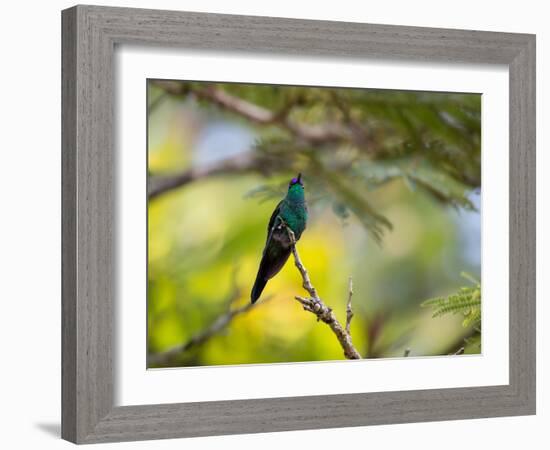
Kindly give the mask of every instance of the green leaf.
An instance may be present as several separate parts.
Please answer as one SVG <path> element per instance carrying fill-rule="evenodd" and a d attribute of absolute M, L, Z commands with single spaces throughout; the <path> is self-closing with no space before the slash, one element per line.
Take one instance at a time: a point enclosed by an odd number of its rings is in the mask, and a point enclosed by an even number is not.
<path fill-rule="evenodd" d="M 460 275 L 476 286 L 465 286 L 460 288 L 458 292 L 445 297 L 439 297 L 427 300 L 420 304 L 423 307 L 430 307 L 433 311 L 432 317 L 439 317 L 448 314 L 455 314 L 460 313 L 464 315 L 464 319 L 462 324 L 464 328 L 471 327 L 479 329 L 481 326 L 481 285 L 473 276 L 465 272 Z"/>

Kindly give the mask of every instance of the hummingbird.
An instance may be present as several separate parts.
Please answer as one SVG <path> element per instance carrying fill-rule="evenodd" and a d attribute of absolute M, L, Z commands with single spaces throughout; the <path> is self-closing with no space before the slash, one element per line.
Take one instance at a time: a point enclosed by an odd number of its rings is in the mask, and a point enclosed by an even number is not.
<path fill-rule="evenodd" d="M 273 278 L 282 268 L 288 259 L 292 249 L 292 244 L 287 227 L 294 233 L 295 240 L 298 241 L 306 227 L 308 214 L 303 185 L 300 174 L 289 182 L 288 190 L 284 199 L 280 201 L 272 214 L 268 225 L 266 242 L 255 282 L 251 292 L 251 302 L 256 303 L 269 279 Z"/>

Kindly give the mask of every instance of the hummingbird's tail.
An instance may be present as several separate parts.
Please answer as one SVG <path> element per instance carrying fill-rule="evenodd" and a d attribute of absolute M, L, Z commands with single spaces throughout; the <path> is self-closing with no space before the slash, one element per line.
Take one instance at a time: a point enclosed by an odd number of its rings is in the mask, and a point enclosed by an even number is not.
<path fill-rule="evenodd" d="M 282 247 L 277 244 L 275 245 L 267 246 L 262 258 L 254 285 L 251 292 L 251 302 L 254 303 L 258 300 L 268 281 L 276 275 L 282 268 L 286 262 L 291 252 L 291 249 Z"/>
<path fill-rule="evenodd" d="M 257 301 L 265 287 L 267 283 L 268 279 L 264 277 L 261 271 L 259 271 L 256 278 L 254 285 L 251 292 L 251 302 L 254 303 Z"/>

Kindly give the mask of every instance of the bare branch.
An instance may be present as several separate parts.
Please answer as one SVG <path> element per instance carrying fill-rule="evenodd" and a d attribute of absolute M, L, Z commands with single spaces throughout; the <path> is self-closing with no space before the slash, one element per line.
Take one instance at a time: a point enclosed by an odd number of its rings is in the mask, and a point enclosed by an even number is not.
<path fill-rule="evenodd" d="M 309 275 L 299 256 L 296 246 L 296 240 L 293 232 L 288 226 L 286 227 L 292 246 L 292 251 L 295 263 L 302 277 L 304 289 L 310 294 L 309 298 L 298 296 L 294 297 L 301 304 L 304 309 L 316 315 L 317 319 L 327 324 L 336 336 L 342 348 L 347 359 L 362 359 L 359 353 L 354 347 L 351 336 L 337 319 L 331 308 L 324 304 L 311 282 Z"/>
<path fill-rule="evenodd" d="M 196 180 L 212 176 L 228 173 L 234 174 L 239 173 L 252 172 L 260 169 L 259 164 L 253 156 L 252 152 L 247 152 L 212 164 L 190 169 L 175 175 L 162 177 L 158 176 L 153 177 L 149 180 L 148 193 L 149 200 L 168 191 L 184 185 Z"/>
<path fill-rule="evenodd" d="M 312 125 L 296 122 L 289 119 L 288 114 L 291 109 L 291 105 L 285 105 L 282 111 L 276 112 L 235 96 L 212 85 L 205 88 L 199 88 L 174 81 L 156 80 L 152 82 L 157 86 L 174 95 L 186 95 L 191 93 L 199 99 L 207 101 L 221 108 L 234 113 L 259 125 L 271 125 L 276 124 L 284 128 L 296 137 L 313 144 L 324 144 L 339 141 L 353 140 L 354 134 L 349 128 L 338 123 L 327 123 L 316 125 Z"/>
<path fill-rule="evenodd" d="M 228 301 L 229 307 L 228 311 L 216 318 L 210 325 L 200 332 L 193 336 L 187 341 L 179 345 L 177 345 L 161 353 L 148 355 L 148 366 L 160 366 L 168 364 L 171 360 L 197 346 L 201 345 L 219 333 L 229 325 L 235 317 L 246 313 L 256 306 L 264 303 L 271 298 L 267 296 L 262 302 L 253 304 L 249 303 L 237 308 L 231 308 L 231 305 L 235 299 L 239 297 L 240 292 L 236 289 Z"/>
<path fill-rule="evenodd" d="M 351 303 L 352 305 L 353 287 L 353 281 L 351 276 L 349 279 L 349 291 L 347 304 L 346 311 L 347 316 L 346 317 L 346 331 L 349 335 L 350 333 L 350 329 L 351 321 L 353 317 L 354 313 L 353 314 Z"/>

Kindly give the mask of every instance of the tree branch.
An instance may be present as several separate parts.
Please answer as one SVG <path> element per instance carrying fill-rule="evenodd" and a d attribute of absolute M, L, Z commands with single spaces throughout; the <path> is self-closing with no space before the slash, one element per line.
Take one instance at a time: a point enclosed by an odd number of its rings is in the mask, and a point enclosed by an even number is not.
<path fill-rule="evenodd" d="M 228 173 L 245 173 L 260 170 L 260 165 L 257 159 L 253 156 L 252 152 L 248 152 L 219 161 L 212 164 L 196 168 L 191 168 L 178 174 L 169 176 L 155 176 L 150 178 L 148 189 L 148 198 L 152 199 L 168 191 L 184 185 L 196 180 L 212 176 Z"/>
<path fill-rule="evenodd" d="M 313 125 L 291 120 L 290 114 L 297 101 L 288 100 L 279 111 L 273 111 L 256 104 L 233 95 L 213 85 L 198 87 L 191 84 L 168 80 L 152 80 L 151 83 L 162 89 L 165 94 L 181 97 L 190 95 L 237 115 L 251 122 L 261 126 L 276 125 L 285 130 L 298 140 L 310 145 L 321 145 L 352 142 L 359 147 L 375 148 L 373 142 L 367 140 L 364 132 L 358 132 L 357 125 L 353 123 L 329 122 Z M 228 173 L 235 174 L 257 171 L 264 172 L 267 165 L 257 158 L 257 152 L 251 151 L 241 155 L 218 162 L 205 167 L 189 169 L 174 175 L 163 177 L 156 176 L 149 181 L 148 198 L 152 199 L 166 192 L 202 178 Z M 159 98 L 163 98 L 162 93 Z"/>
<path fill-rule="evenodd" d="M 340 324 L 331 308 L 324 304 L 311 282 L 309 275 L 299 256 L 296 246 L 295 236 L 292 230 L 288 226 L 286 227 L 292 246 L 292 251 L 295 263 L 302 277 L 303 283 L 303 288 L 309 293 L 310 297 L 295 296 L 295 300 L 299 301 L 304 309 L 316 315 L 317 319 L 327 324 L 330 328 L 337 338 L 344 352 L 344 356 L 348 359 L 361 359 L 361 356 L 354 346 L 349 331 Z M 351 294 L 348 298 L 349 311 L 351 311 Z M 348 312 L 348 326 L 351 318 Z"/>
<path fill-rule="evenodd" d="M 261 106 L 235 96 L 212 85 L 205 88 L 198 88 L 175 81 L 163 80 L 154 80 L 153 83 L 167 92 L 174 95 L 187 95 L 191 93 L 199 99 L 207 101 L 221 108 L 234 113 L 259 125 L 271 125 L 276 124 L 284 128 L 296 137 L 313 144 L 325 144 L 343 140 L 348 141 L 354 139 L 354 132 L 347 127 L 337 123 L 325 123 L 317 125 L 310 125 L 293 121 L 288 117 L 292 105 L 286 105 L 280 112 L 274 112 Z"/>
<path fill-rule="evenodd" d="M 351 321 L 354 315 L 352 309 L 351 305 L 353 293 L 353 284 L 352 277 L 350 277 L 349 280 L 349 289 L 348 300 L 346 310 L 346 331 L 349 335 L 350 333 L 350 329 Z"/>
<path fill-rule="evenodd" d="M 239 297 L 240 293 L 237 289 L 228 299 L 228 311 L 218 317 L 208 326 L 203 330 L 193 336 L 187 341 L 181 344 L 175 346 L 161 353 L 148 355 L 148 366 L 160 366 L 168 364 L 171 360 L 195 347 L 203 344 L 227 327 L 235 317 L 246 313 L 257 305 L 265 303 L 270 297 L 265 298 L 261 303 L 249 303 L 237 308 L 231 308 L 231 305 L 235 299 Z"/>

